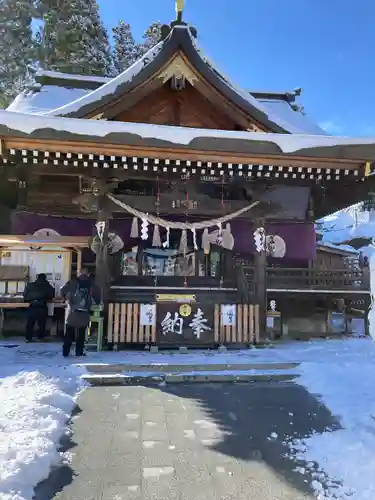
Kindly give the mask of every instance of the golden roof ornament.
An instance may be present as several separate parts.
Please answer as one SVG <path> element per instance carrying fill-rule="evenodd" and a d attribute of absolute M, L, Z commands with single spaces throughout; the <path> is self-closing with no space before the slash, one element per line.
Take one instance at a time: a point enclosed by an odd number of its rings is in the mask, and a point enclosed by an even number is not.
<path fill-rule="evenodd" d="M 185 0 L 175 0 L 176 19 L 180 24 L 182 22 Z"/>
<path fill-rule="evenodd" d="M 168 25 L 166 24 L 162 26 L 161 33 L 161 40 L 165 40 L 171 32 L 175 26 L 186 26 L 190 30 L 191 34 L 194 38 L 197 38 L 197 32 L 196 28 L 190 25 L 183 21 L 183 16 L 185 4 L 185 0 L 175 0 L 175 4 L 176 18 Z"/>

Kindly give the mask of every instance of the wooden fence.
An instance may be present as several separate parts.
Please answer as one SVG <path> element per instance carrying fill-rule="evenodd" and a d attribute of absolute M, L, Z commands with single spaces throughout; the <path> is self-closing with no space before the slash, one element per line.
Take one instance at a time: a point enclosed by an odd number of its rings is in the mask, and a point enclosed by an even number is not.
<path fill-rule="evenodd" d="M 108 320 L 108 330 L 107 339 L 108 343 L 121 344 L 132 344 L 139 343 L 152 344 L 156 343 L 156 323 L 152 326 L 144 326 L 140 325 L 140 303 L 109 303 Z"/>
<path fill-rule="evenodd" d="M 107 343 L 112 344 L 158 344 L 158 340 L 156 320 L 152 326 L 144 326 L 140 324 L 140 314 L 141 304 L 137 303 L 109 303 L 108 318 Z M 232 326 L 223 325 L 222 317 L 220 309 L 220 303 L 214 306 L 213 343 L 229 345 L 232 344 L 243 344 L 258 343 L 260 339 L 259 320 L 259 305 L 236 304 L 236 323 Z M 184 346 L 184 339 L 182 334 L 180 344 Z M 198 338 L 196 344 L 200 344 Z"/>
<path fill-rule="evenodd" d="M 260 339 L 259 324 L 259 305 L 238 304 L 236 314 L 236 324 L 232 326 L 226 326 L 222 324 L 222 317 L 220 311 L 220 305 L 215 305 L 215 318 L 214 322 L 215 334 L 215 344 L 239 344 L 258 343 Z"/>

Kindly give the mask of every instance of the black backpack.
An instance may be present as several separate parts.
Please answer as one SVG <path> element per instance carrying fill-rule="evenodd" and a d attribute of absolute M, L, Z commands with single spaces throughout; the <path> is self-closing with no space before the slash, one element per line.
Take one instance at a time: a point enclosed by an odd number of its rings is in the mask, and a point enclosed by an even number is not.
<path fill-rule="evenodd" d="M 72 312 L 73 311 L 89 312 L 91 308 L 92 302 L 91 291 L 91 287 L 81 287 L 79 281 L 76 281 L 75 288 L 69 295 L 69 304 Z"/>

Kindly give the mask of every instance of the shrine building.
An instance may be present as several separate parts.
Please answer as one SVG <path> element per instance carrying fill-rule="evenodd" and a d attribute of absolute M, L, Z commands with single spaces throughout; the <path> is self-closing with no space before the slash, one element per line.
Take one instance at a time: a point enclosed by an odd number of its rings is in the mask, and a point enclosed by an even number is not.
<path fill-rule="evenodd" d="M 238 87 L 199 48 L 199 33 L 180 17 L 162 30 L 162 39 L 133 65 L 115 78 L 80 76 L 39 70 L 35 84 L 17 97 L 7 110 L 0 111 L 0 165 L 10 188 L 17 190 L 17 208 L 12 215 L 12 233 L 34 248 L 69 240 L 82 242 L 86 237 L 88 248 L 72 258 L 73 275 L 83 265 L 90 267 L 103 292 L 104 345 L 119 348 L 127 345 L 190 346 L 245 345 L 300 332 L 323 335 L 332 333 L 331 315 L 365 310 L 370 300 L 368 274 L 358 263 L 357 254 L 318 245 L 313 221 L 363 199 L 375 188 L 372 175 L 375 158 L 375 140 L 330 137 L 303 112 L 300 102 L 300 89 L 288 92 L 258 92 Z M 49 279 L 57 286 L 62 281 L 61 272 L 50 271 Z"/>

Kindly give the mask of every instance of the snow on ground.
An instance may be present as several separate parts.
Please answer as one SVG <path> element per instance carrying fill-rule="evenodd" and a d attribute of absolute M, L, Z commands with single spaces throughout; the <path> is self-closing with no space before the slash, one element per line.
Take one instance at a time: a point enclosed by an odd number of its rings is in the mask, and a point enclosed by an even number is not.
<path fill-rule="evenodd" d="M 78 368 L 62 365 L 55 366 L 56 359 L 40 357 L 36 359 L 0 345 L 0 496 L 0 500 L 32 500 L 35 485 L 49 476 L 51 468 L 59 463 L 61 459 L 57 449 L 61 437 L 67 429 L 66 425 L 75 405 L 75 399 L 82 386 Z"/>
<path fill-rule="evenodd" d="M 343 429 L 314 435 L 307 439 L 298 442 L 291 440 L 289 444 L 293 455 L 300 459 L 309 463 L 309 468 L 316 473 L 316 479 L 312 485 L 319 500 L 343 499 L 350 498 L 354 500 L 371 500 L 375 499 L 375 383 L 375 346 L 370 339 L 353 339 L 344 341 L 311 342 L 304 344 L 295 345 L 295 351 L 291 357 L 285 350 L 279 353 L 284 357 L 297 359 L 302 362 L 298 369 L 300 376 L 298 383 L 306 387 L 310 393 L 316 394 L 334 416 L 338 417 Z M 323 488 L 325 482 L 328 487 L 325 491 Z"/>
<path fill-rule="evenodd" d="M 313 435 L 301 441 L 287 440 L 291 455 L 301 462 L 299 470 L 302 475 L 308 467 L 315 473 L 315 481 L 311 484 L 320 500 L 342 499 L 363 500 L 374 500 L 375 496 L 375 345 L 368 339 L 353 339 L 342 340 L 317 340 L 309 342 L 286 343 L 274 348 L 245 350 L 225 353 L 195 351 L 190 354 L 137 352 L 89 353 L 87 361 L 91 363 L 162 364 L 243 364 L 249 362 L 299 362 L 299 366 L 295 370 L 300 376 L 296 381 L 313 394 L 340 420 L 342 429 Z M 0 439 L 0 500 L 31 500 L 33 487 L 48 475 L 50 468 L 58 462 L 57 444 L 66 427 L 67 420 L 74 406 L 74 398 L 82 387 L 80 380 L 81 369 L 76 366 L 77 359 L 62 360 L 59 344 L 21 344 L 11 348 L 11 342 L 0 342 L 0 424 L 2 431 Z"/>

